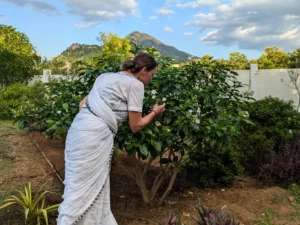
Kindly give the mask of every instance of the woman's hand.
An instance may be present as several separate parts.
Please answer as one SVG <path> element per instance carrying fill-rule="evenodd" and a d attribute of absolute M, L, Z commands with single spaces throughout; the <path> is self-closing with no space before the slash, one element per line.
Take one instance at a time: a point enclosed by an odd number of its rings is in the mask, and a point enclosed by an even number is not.
<path fill-rule="evenodd" d="M 142 113 L 140 112 L 129 111 L 129 125 L 132 132 L 135 133 L 140 131 L 146 126 L 158 115 L 164 112 L 165 110 L 165 104 L 161 105 L 155 104 L 153 107 L 152 111 L 147 115 L 144 117 L 142 117 Z"/>
<path fill-rule="evenodd" d="M 153 107 L 152 111 L 155 112 L 156 115 L 158 115 L 164 112 L 165 110 L 165 104 L 160 105 L 156 104 L 153 106 Z"/>

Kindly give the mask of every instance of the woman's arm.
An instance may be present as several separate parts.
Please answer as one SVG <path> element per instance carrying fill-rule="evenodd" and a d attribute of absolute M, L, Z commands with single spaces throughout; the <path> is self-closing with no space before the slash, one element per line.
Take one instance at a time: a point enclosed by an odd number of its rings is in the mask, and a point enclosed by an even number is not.
<path fill-rule="evenodd" d="M 155 116 L 161 114 L 165 109 L 165 104 L 161 105 L 160 106 L 156 104 L 153 108 L 152 112 L 150 113 L 144 117 L 142 117 L 142 113 L 141 112 L 129 111 L 129 124 L 130 128 L 133 133 L 136 133 L 140 131 L 145 127 L 152 121 Z"/>
<path fill-rule="evenodd" d="M 79 104 L 79 110 L 81 110 L 82 106 L 86 103 L 88 96 L 86 96 Z"/>

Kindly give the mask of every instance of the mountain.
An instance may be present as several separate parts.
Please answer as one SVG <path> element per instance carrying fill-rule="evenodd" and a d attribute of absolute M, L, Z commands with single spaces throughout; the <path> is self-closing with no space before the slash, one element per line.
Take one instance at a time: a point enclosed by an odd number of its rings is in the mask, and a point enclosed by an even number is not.
<path fill-rule="evenodd" d="M 66 59 L 70 62 L 75 62 L 73 61 L 80 60 L 85 61 L 95 55 L 99 52 L 101 47 L 97 45 L 89 45 L 74 43 L 76 44 L 73 44 L 60 54 L 58 57 L 62 59 Z"/>
<path fill-rule="evenodd" d="M 172 46 L 167 45 L 158 40 L 150 35 L 145 33 L 141 33 L 137 31 L 135 31 L 124 37 L 139 45 L 142 45 L 146 47 L 153 47 L 159 51 L 163 56 L 167 56 L 178 61 L 188 61 L 189 57 L 193 57 L 193 56 L 185 52 L 179 50 Z M 97 55 L 101 48 L 101 46 L 95 45 L 89 45 L 74 43 L 59 55 L 60 56 L 55 57 L 56 60 L 61 61 L 67 61 L 71 63 L 77 60 L 85 61 L 90 58 Z"/>
<path fill-rule="evenodd" d="M 193 57 L 192 55 L 182 51 L 180 51 L 174 47 L 165 44 L 148 34 L 144 33 L 141 33 L 137 31 L 134 31 L 125 37 L 136 44 L 141 45 L 143 45 L 147 47 L 153 47 L 159 51 L 163 56 L 168 56 L 177 61 L 185 61 L 189 59 L 189 57 Z"/>

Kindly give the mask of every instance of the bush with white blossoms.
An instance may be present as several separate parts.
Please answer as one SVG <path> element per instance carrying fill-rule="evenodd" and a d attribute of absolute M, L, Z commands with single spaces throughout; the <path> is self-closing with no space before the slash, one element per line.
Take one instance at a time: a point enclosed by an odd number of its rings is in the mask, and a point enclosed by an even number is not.
<path fill-rule="evenodd" d="M 215 152 L 215 155 L 222 159 L 229 158 L 229 162 L 223 162 L 218 166 L 228 169 L 231 178 L 242 170 L 239 163 L 234 150 L 228 146 L 230 146 L 234 138 L 239 132 L 243 122 L 249 122 L 245 112 L 239 107 L 240 101 L 248 100 L 248 95 L 240 92 L 239 89 L 243 85 L 236 80 L 236 74 L 219 65 L 212 67 L 194 62 L 185 65 L 178 68 L 171 67 L 168 61 L 160 60 L 160 65 L 157 74 L 146 88 L 144 102 L 144 114 L 151 112 L 151 107 L 156 103 L 161 104 L 166 103 L 166 110 L 141 132 L 136 134 L 128 133 L 128 125 L 122 125 L 116 138 L 116 142 L 120 149 L 127 151 L 130 155 L 137 156 L 137 169 L 135 173 L 136 182 L 141 190 L 144 201 L 149 204 L 154 203 L 161 185 L 163 181 L 169 177 L 169 184 L 167 188 L 160 197 L 157 203 L 162 204 L 167 196 L 170 192 L 178 174 L 184 165 L 188 165 L 197 172 L 203 168 L 199 168 L 199 156 L 206 155 L 205 151 Z M 161 165 L 161 172 L 158 173 L 151 187 L 147 186 L 147 171 L 153 160 L 159 161 Z M 212 168 L 213 165 L 206 164 L 206 168 Z M 144 159 L 146 167 L 141 163 Z M 231 165 L 223 165 L 227 163 Z"/>

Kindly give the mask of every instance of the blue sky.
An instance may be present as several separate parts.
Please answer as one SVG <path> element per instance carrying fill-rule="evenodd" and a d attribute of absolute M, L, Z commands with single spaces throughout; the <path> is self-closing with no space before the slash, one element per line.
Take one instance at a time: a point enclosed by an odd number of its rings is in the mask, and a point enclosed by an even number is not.
<path fill-rule="evenodd" d="M 277 46 L 288 53 L 300 47 L 300 0 L 168 0 L 0 0 L 0 24 L 10 25 L 16 27 L 18 31 L 25 33 L 40 55 L 49 58 L 58 55 L 73 43 L 88 44 L 99 44 L 96 38 L 100 32 L 112 32 L 123 38 L 134 30 L 149 34 L 166 44 L 174 46 L 178 49 L 200 57 L 207 53 L 215 58 L 228 58 L 230 52 L 238 51 L 245 54 L 248 59 L 258 58 L 267 46 Z"/>

